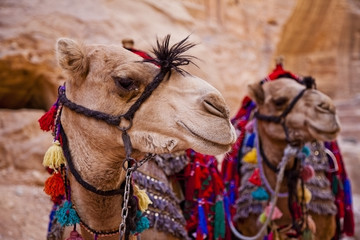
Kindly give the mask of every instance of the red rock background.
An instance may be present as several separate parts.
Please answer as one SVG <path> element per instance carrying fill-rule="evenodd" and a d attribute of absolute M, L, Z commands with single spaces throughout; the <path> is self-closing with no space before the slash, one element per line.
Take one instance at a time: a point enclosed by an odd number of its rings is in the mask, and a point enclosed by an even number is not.
<path fill-rule="evenodd" d="M 234 116 L 246 91 L 246 84 L 263 78 L 274 66 L 274 60 L 278 55 L 285 58 L 285 68 L 299 75 L 312 75 L 317 79 L 318 87 L 336 100 L 343 129 L 339 140 L 349 174 L 352 180 L 354 199 L 354 211 L 357 215 L 357 239 L 360 239 L 360 179 L 357 173 L 360 165 L 359 149 L 360 133 L 359 121 L 360 85 L 360 2 L 356 0 L 210 0 L 86 0 L 82 1 L 18 0 L 0 0 L 0 195 L 0 239 L 45 239 L 49 211 L 51 203 L 42 191 L 43 182 L 48 176 L 41 164 L 43 154 L 51 144 L 51 135 L 38 130 L 37 119 L 55 102 L 57 86 L 65 79 L 57 66 L 54 49 L 56 38 L 69 37 L 88 43 L 120 44 L 123 38 L 134 38 L 136 48 L 149 51 L 157 38 L 170 33 L 174 42 L 190 35 L 190 39 L 198 44 L 190 53 L 199 58 L 199 68 L 190 67 L 191 72 L 207 80 L 222 92 Z"/>

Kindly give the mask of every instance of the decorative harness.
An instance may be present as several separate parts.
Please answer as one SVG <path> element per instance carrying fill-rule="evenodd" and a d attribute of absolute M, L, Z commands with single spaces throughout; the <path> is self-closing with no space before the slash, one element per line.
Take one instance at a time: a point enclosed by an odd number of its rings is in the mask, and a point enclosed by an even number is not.
<path fill-rule="evenodd" d="M 155 77 L 152 82 L 147 85 L 144 91 L 140 96 L 125 114 L 121 114 L 116 116 L 87 108 L 73 102 L 66 97 L 65 86 L 59 87 L 59 96 L 57 104 L 59 103 L 73 111 L 91 118 L 103 121 L 110 125 L 115 126 L 122 132 L 122 137 L 126 156 L 123 163 L 122 168 L 126 171 L 125 184 L 121 184 L 120 188 L 104 191 L 97 188 L 84 180 L 74 166 L 68 145 L 68 141 L 64 130 L 60 127 L 56 130 L 61 133 L 64 153 L 69 169 L 79 184 L 80 184 L 86 189 L 98 195 L 105 196 L 123 195 L 123 207 L 121 212 L 122 220 L 118 231 L 106 232 L 100 232 L 92 229 L 82 222 L 82 225 L 89 231 L 95 234 L 95 238 L 99 235 L 111 235 L 120 232 L 120 240 L 125 236 L 126 240 L 129 236 L 130 232 L 126 227 L 126 221 L 129 211 L 128 205 L 131 193 L 132 195 L 131 183 L 132 173 L 147 161 L 152 158 L 156 154 L 149 154 L 142 160 L 138 162 L 131 155 L 133 150 L 128 130 L 132 127 L 134 115 L 140 107 L 149 97 L 152 93 L 160 84 L 166 76 L 170 77 L 172 70 L 184 75 L 189 73 L 179 67 L 193 63 L 191 59 L 195 57 L 182 54 L 194 46 L 195 44 L 187 42 L 188 37 L 170 47 L 169 48 L 170 35 L 167 35 L 161 44 L 157 40 L 157 48 L 153 48 L 153 52 L 157 58 L 151 59 L 144 59 L 143 62 L 150 62 L 160 67 L 160 71 Z M 123 120 L 129 121 L 122 125 Z M 59 121 L 58 116 L 54 121 Z M 62 113 L 60 109 L 58 114 Z"/>
<path fill-rule="evenodd" d="M 296 104 L 302 97 L 307 90 L 311 89 L 316 86 L 315 81 L 312 77 L 304 77 L 301 82 L 300 79 L 291 75 L 287 74 L 278 76 L 276 78 L 284 77 L 288 77 L 293 79 L 306 86 L 306 88 L 302 90 L 292 99 L 290 103 L 280 115 L 276 116 L 271 116 L 262 114 L 258 111 L 254 112 L 254 117 L 259 120 L 281 124 L 284 130 L 286 138 L 288 145 L 284 152 L 283 158 L 278 166 L 274 166 L 268 159 L 265 154 L 262 147 L 260 139 L 258 139 L 259 150 L 258 151 L 266 164 L 273 172 L 277 174 L 277 178 L 275 190 L 273 190 L 273 196 L 271 200 L 271 209 L 268 217 L 260 230 L 256 235 L 251 237 L 247 237 L 239 233 L 233 225 L 231 219 L 229 219 L 229 222 L 231 230 L 236 237 L 240 239 L 249 240 L 257 239 L 266 229 L 266 227 L 269 222 L 274 211 L 277 199 L 279 197 L 289 196 L 289 209 L 292 216 L 293 221 L 293 225 L 296 231 L 299 231 L 298 226 L 294 219 L 294 213 L 291 208 L 292 208 L 291 204 L 292 198 L 291 196 L 293 192 L 289 194 L 284 194 L 279 192 L 279 187 L 281 182 L 284 175 L 289 175 L 285 170 L 285 167 L 291 157 L 295 155 L 295 161 L 294 165 L 290 171 L 290 177 L 291 178 L 298 179 L 298 174 L 292 174 L 297 171 L 299 164 L 297 155 L 299 155 L 297 148 L 303 143 L 298 141 L 290 139 L 288 128 L 286 124 L 286 117 L 292 110 Z M 269 80 L 265 79 L 260 82 L 261 85 Z M 292 188 L 290 189 L 296 188 L 296 185 L 293 186 L 288 186 Z M 291 154 L 288 154 L 290 150 Z"/>

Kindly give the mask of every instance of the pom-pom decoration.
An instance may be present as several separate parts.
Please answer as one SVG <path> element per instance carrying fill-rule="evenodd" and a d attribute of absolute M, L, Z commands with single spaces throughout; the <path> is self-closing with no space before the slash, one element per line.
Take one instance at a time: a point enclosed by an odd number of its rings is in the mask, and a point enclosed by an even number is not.
<path fill-rule="evenodd" d="M 130 232 L 133 234 L 140 233 L 149 228 L 150 227 L 150 223 L 147 217 L 143 216 L 141 211 L 137 211 L 136 216 L 137 220 L 136 225 L 136 229 L 133 231 Z"/>
<path fill-rule="evenodd" d="M 68 201 L 65 201 L 63 205 L 56 211 L 56 215 L 57 221 L 61 224 L 62 228 L 64 226 L 70 226 L 80 222 L 80 219 L 75 210 L 72 206 L 72 203 Z"/>
<path fill-rule="evenodd" d="M 65 193 L 65 187 L 64 182 L 60 173 L 58 172 L 56 172 L 45 181 L 44 192 L 49 195 L 53 198 L 57 198 L 58 196 L 66 194 Z"/>
<path fill-rule="evenodd" d="M 312 197 L 312 195 L 309 189 L 305 187 L 304 186 L 304 191 L 302 189 L 300 185 L 299 185 L 297 189 L 297 194 L 299 199 L 304 201 L 306 204 L 310 202 Z M 304 196 L 303 194 L 304 193 Z"/>
<path fill-rule="evenodd" d="M 48 131 L 53 130 L 53 129 L 55 125 L 55 118 L 57 113 L 58 105 L 56 102 L 49 110 L 48 112 L 47 112 L 39 119 L 38 120 L 40 127 L 43 131 Z"/>
<path fill-rule="evenodd" d="M 243 161 L 247 163 L 249 163 L 256 164 L 257 162 L 257 160 L 256 149 L 254 148 L 248 152 L 243 158 Z"/>
<path fill-rule="evenodd" d="M 258 187 L 256 190 L 251 193 L 251 194 L 253 198 L 253 199 L 261 201 L 268 200 L 269 198 L 269 196 L 265 189 L 261 187 Z"/>
<path fill-rule="evenodd" d="M 63 163 L 64 165 L 66 161 L 64 156 L 63 151 L 58 140 L 54 141 L 52 146 L 48 149 L 44 156 L 43 163 L 44 166 L 52 169 L 56 169 L 60 167 Z"/>
<path fill-rule="evenodd" d="M 311 151 L 309 147 L 308 146 L 304 146 L 302 149 L 302 153 L 303 153 L 307 156 L 305 157 L 309 157 L 311 153 Z"/>
<path fill-rule="evenodd" d="M 277 206 L 275 206 L 272 216 L 271 215 L 271 220 L 275 220 L 281 218 L 283 214 Z M 268 218 L 271 210 L 272 206 L 270 203 L 267 207 L 266 205 L 264 212 L 266 217 Z"/>
<path fill-rule="evenodd" d="M 138 200 L 138 207 L 141 212 L 143 212 L 148 209 L 148 205 L 151 204 L 152 204 L 152 202 L 148 196 L 145 190 L 141 190 L 136 184 L 133 184 L 134 194 L 134 196 L 136 196 Z"/>
<path fill-rule="evenodd" d="M 315 176 L 315 172 L 312 166 L 310 165 L 305 165 L 302 169 L 300 173 L 301 178 L 306 182 L 308 181 Z"/>
<path fill-rule="evenodd" d="M 71 231 L 69 238 L 65 239 L 68 240 L 83 240 L 82 236 L 75 230 Z"/>
<path fill-rule="evenodd" d="M 259 217 L 259 222 L 263 224 L 264 224 L 267 218 L 265 214 L 266 213 L 262 213 Z"/>
<path fill-rule="evenodd" d="M 261 181 L 260 172 L 258 168 L 256 168 L 253 172 L 249 179 L 248 180 L 248 181 L 257 186 L 261 186 Z"/>

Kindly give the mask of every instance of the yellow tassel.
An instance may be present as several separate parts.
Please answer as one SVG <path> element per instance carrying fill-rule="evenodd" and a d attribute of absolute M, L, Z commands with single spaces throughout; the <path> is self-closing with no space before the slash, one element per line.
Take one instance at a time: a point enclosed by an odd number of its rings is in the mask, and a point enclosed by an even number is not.
<path fill-rule="evenodd" d="M 259 219 L 260 223 L 264 224 L 267 218 L 265 213 L 263 212 L 259 217 Z"/>
<path fill-rule="evenodd" d="M 138 199 L 139 210 L 143 212 L 148 209 L 148 205 L 151 204 L 152 204 L 152 202 L 148 196 L 145 190 L 141 190 L 136 184 L 133 185 L 134 193 L 134 194 Z"/>
<path fill-rule="evenodd" d="M 309 189 L 305 187 L 304 188 L 304 200 L 306 204 L 307 204 L 311 201 L 312 195 Z M 297 191 L 298 197 L 301 201 L 303 198 L 303 194 L 302 189 L 300 185 L 298 185 Z"/>
<path fill-rule="evenodd" d="M 57 140 L 55 141 L 54 141 L 52 146 L 49 148 L 45 154 L 43 161 L 43 165 L 52 169 L 56 169 L 60 167 L 62 165 L 60 164 L 65 164 L 65 158 L 63 152 L 63 151 L 58 140 Z"/>
<path fill-rule="evenodd" d="M 243 158 L 243 161 L 247 163 L 249 163 L 256 164 L 257 162 L 257 160 L 256 149 L 254 148 L 246 154 Z"/>

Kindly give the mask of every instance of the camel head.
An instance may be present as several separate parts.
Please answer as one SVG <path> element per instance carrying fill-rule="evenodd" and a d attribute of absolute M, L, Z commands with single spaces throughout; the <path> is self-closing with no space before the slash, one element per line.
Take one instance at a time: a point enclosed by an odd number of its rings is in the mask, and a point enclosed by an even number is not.
<path fill-rule="evenodd" d="M 336 137 L 340 130 L 339 122 L 334 104 L 330 98 L 316 89 L 308 88 L 296 103 L 287 115 L 284 120 L 289 132 L 289 139 L 293 141 L 303 142 L 302 143 L 313 140 L 327 141 L 332 140 Z M 274 81 L 262 83 L 257 83 L 249 85 L 249 95 L 256 102 L 259 114 L 270 116 L 280 116 L 299 93 L 306 88 L 305 86 L 292 79 L 285 78 L 281 78 Z M 258 125 L 266 135 L 274 140 L 278 140 L 282 141 L 286 138 L 284 129 L 281 124 L 268 121 L 259 120 Z"/>
<path fill-rule="evenodd" d="M 167 74 L 160 84 L 143 103 L 135 113 L 131 127 L 128 132 L 135 153 L 157 153 L 174 152 L 191 148 L 199 152 L 215 155 L 228 151 L 236 138 L 234 129 L 229 120 L 229 110 L 221 94 L 213 87 L 205 81 L 197 77 L 172 69 L 171 74 Z M 77 104 L 93 110 L 116 116 L 123 114 L 133 105 L 143 92 L 145 88 L 160 73 L 160 68 L 153 63 L 145 62 L 138 56 L 120 46 L 110 45 L 84 45 L 70 39 L 59 39 L 57 43 L 57 56 L 60 66 L 69 75 L 66 84 L 66 95 L 68 99 Z M 111 151 L 115 149 L 122 149 L 123 143 L 121 132 L 116 126 L 112 126 L 102 121 L 85 116 L 64 108 L 62 115 L 62 124 L 66 132 L 73 131 L 75 137 L 90 139 L 94 146 Z M 121 124 L 129 124 L 123 119 Z"/>

